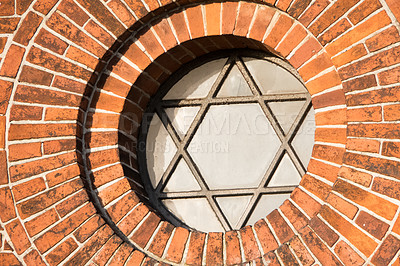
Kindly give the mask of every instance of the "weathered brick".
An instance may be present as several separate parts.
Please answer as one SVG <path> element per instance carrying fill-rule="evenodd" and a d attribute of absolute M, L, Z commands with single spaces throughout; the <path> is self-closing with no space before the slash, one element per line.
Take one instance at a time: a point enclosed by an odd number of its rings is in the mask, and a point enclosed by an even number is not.
<path fill-rule="evenodd" d="M 22 164 L 12 166 L 10 169 L 11 180 L 15 181 L 19 180 L 45 172 L 59 167 L 70 164 L 76 161 L 76 153 L 72 152 L 68 153 L 46 158 L 37 160 L 29 162 Z"/>
<path fill-rule="evenodd" d="M 7 187 L 5 187 L 0 189 L 0 218 L 3 223 L 4 223 L 16 217 L 16 214 L 14 206 L 14 202 L 12 196 L 11 190 Z"/>
<path fill-rule="evenodd" d="M 184 249 L 189 235 L 189 231 L 187 229 L 180 227 L 176 227 L 176 229 L 169 247 L 167 253 L 166 258 L 171 261 L 174 262 L 178 263 L 182 261 Z"/>
<path fill-rule="evenodd" d="M 25 182 L 12 187 L 14 198 L 17 202 L 27 197 L 31 196 L 40 192 L 46 189 L 46 186 L 44 181 L 43 178 L 38 178 Z"/>
<path fill-rule="evenodd" d="M 25 255 L 24 258 L 24 262 L 28 265 L 43 266 L 47 265 L 45 263 L 40 256 L 38 252 L 39 251 L 33 250 L 32 251 Z"/>
<path fill-rule="evenodd" d="M 318 260 L 324 262 L 325 264 L 332 265 L 342 265 L 336 257 L 332 253 L 328 248 L 318 237 L 309 227 L 304 227 L 300 232 L 300 234 L 305 243 L 310 250 Z"/>
<path fill-rule="evenodd" d="M 377 82 L 375 76 L 376 75 L 366 75 L 361 77 L 344 82 L 343 83 L 343 89 L 345 93 L 349 92 L 371 88 L 377 86 Z"/>
<path fill-rule="evenodd" d="M 391 27 L 387 29 L 370 38 L 365 41 L 365 43 L 369 51 L 373 52 L 386 47 L 399 41 L 400 41 L 400 38 L 398 30 L 394 27 Z"/>
<path fill-rule="evenodd" d="M 318 41 L 314 38 L 310 37 L 309 39 L 298 48 L 292 57 L 290 57 L 289 62 L 297 69 L 307 61 L 313 56 L 319 52 L 322 48 Z M 314 87 L 310 88 L 309 86 L 317 83 L 315 82 L 317 81 L 313 81 L 307 84 L 307 88 L 310 92 L 311 94 L 315 93 L 316 89 Z M 318 91 L 323 91 L 324 89 L 319 86 Z M 324 87 L 329 86 L 329 84 L 325 82 Z M 328 77 L 325 74 L 324 78 Z"/>
<path fill-rule="evenodd" d="M 359 44 L 342 53 L 332 58 L 332 61 L 334 65 L 338 68 L 342 66 L 358 59 L 368 54 L 368 53 L 363 44 Z"/>
<path fill-rule="evenodd" d="M 321 206 L 317 201 L 297 187 L 293 192 L 291 196 L 291 198 L 308 216 L 313 217 L 319 210 Z"/>
<path fill-rule="evenodd" d="M 8 183 L 8 178 L 9 178 L 8 174 L 7 165 L 7 156 L 6 151 L 0 151 L 0 185 L 3 185 Z"/>
<path fill-rule="evenodd" d="M 334 211 L 325 205 L 321 209 L 321 215 L 327 222 L 344 236 L 356 247 L 365 255 L 370 256 L 377 246 L 377 243 L 357 228 Z"/>
<path fill-rule="evenodd" d="M 337 234 L 327 225 L 320 219 L 317 217 L 313 217 L 310 221 L 309 225 L 319 237 L 323 240 L 331 247 L 336 243 L 339 238 L 339 235 Z"/>
<path fill-rule="evenodd" d="M 15 34 L 13 39 L 14 41 L 23 45 L 26 46 L 29 42 L 33 36 L 42 21 L 42 17 L 32 12 L 29 12 L 26 16 L 18 30 Z"/>
<path fill-rule="evenodd" d="M 186 263 L 190 265 L 200 265 L 202 262 L 204 246 L 206 235 L 206 234 L 201 232 L 195 231 L 194 230 L 191 234 L 190 239 L 188 251 L 186 258 Z"/>
<path fill-rule="evenodd" d="M 347 122 L 346 115 L 347 109 L 343 108 L 342 109 L 338 109 L 327 111 L 319 112 L 315 115 L 316 125 L 345 125 Z"/>
<path fill-rule="evenodd" d="M 290 222 L 295 229 L 298 230 L 308 224 L 308 220 L 303 213 L 288 200 L 286 200 L 279 208 L 286 217 Z"/>
<path fill-rule="evenodd" d="M 337 210 L 348 217 L 348 218 L 353 219 L 357 212 L 358 212 L 358 208 L 352 204 L 338 196 L 332 193 L 331 193 L 326 200 L 327 204 L 328 203 Z"/>
<path fill-rule="evenodd" d="M 339 170 L 339 168 L 335 166 L 319 161 L 312 159 L 311 159 L 308 165 L 308 166 L 307 170 L 311 173 L 315 174 L 328 180 L 332 182 L 336 180 Z"/>
<path fill-rule="evenodd" d="M 242 240 L 243 250 L 245 257 L 246 261 L 249 261 L 257 258 L 261 256 L 253 231 L 251 226 L 245 226 L 239 230 L 240 235 Z"/>
<path fill-rule="evenodd" d="M 246 36 L 249 30 L 250 26 L 250 24 L 255 13 L 256 4 L 252 3 L 241 2 L 240 4 L 239 11 L 237 16 L 236 23 L 234 31 L 233 30 L 234 35 L 245 36 Z"/>
<path fill-rule="evenodd" d="M 75 238 L 81 243 L 83 243 L 93 234 L 105 223 L 103 219 L 98 215 L 96 215 L 92 217 L 77 229 L 74 233 Z"/>
<path fill-rule="evenodd" d="M 284 38 L 279 44 L 276 48 L 276 51 L 286 58 L 292 51 L 292 50 L 298 46 L 303 39 L 307 37 L 307 32 L 306 32 L 301 24 L 296 24 L 291 30 Z"/>
<path fill-rule="evenodd" d="M 48 191 L 26 201 L 21 203 L 17 206 L 19 210 L 21 217 L 25 218 L 30 216 L 52 205 L 60 200 L 65 197 L 71 194 L 79 189 L 83 187 L 82 181 L 78 179 L 64 184 L 61 186 Z"/>
<path fill-rule="evenodd" d="M 34 241 L 36 246 L 41 253 L 45 252 L 49 249 L 54 246 L 67 235 L 74 230 L 87 219 L 96 212 L 96 211 L 92 204 L 86 204 L 76 212 L 70 216 L 53 227 L 44 234 L 39 237 Z"/>
<path fill-rule="evenodd" d="M 66 54 L 66 57 L 73 60 L 74 61 L 82 64 L 86 66 L 91 69 L 96 69 L 99 63 L 98 59 L 94 56 L 90 55 L 90 54 L 85 52 L 80 49 L 70 46 Z"/>
<path fill-rule="evenodd" d="M 337 22 L 330 28 L 328 30 L 318 37 L 318 39 L 323 46 L 324 46 L 332 41 L 352 27 L 352 26 L 348 20 L 349 19 L 343 18 Z"/>
<path fill-rule="evenodd" d="M 344 105 L 345 103 L 345 97 L 343 91 L 344 90 L 339 89 L 334 91 L 333 91 L 317 96 L 312 99 L 313 106 L 315 109 L 338 105 Z"/>
<path fill-rule="evenodd" d="M 396 161 L 372 157 L 367 155 L 363 155 L 351 153 L 346 153 L 345 159 L 345 163 L 356 167 L 363 168 L 367 170 L 383 174 L 384 175 L 392 176 L 396 178 L 400 179 L 400 174 L 399 170 L 400 164 Z"/>
<path fill-rule="evenodd" d="M 345 264 L 346 265 L 355 265 L 359 266 L 363 265 L 365 261 L 347 244 L 343 241 L 340 241 L 335 247 L 335 251 L 338 256 Z"/>
<path fill-rule="evenodd" d="M 137 225 L 146 215 L 149 211 L 149 209 L 144 205 L 142 204 L 137 207 L 120 222 L 118 226 L 121 231 L 126 235 L 129 235 Z"/>
<path fill-rule="evenodd" d="M 127 179 L 125 178 L 111 185 L 106 187 L 100 191 L 99 191 L 98 195 L 100 199 L 104 206 L 105 206 L 112 201 L 126 192 L 130 190 L 130 185 Z"/>
<path fill-rule="evenodd" d="M 160 218 L 153 212 L 150 213 L 150 214 L 144 221 L 140 226 L 134 233 L 131 238 L 137 245 L 143 248 L 144 248 L 150 239 L 157 227 L 160 222 Z"/>
<path fill-rule="evenodd" d="M 325 200 L 331 190 L 331 186 L 307 174 L 305 174 L 302 178 L 300 184 L 304 188 L 309 191 L 322 200 Z"/>
<path fill-rule="evenodd" d="M 206 263 L 212 265 L 222 265 L 223 263 L 223 237 L 222 239 L 223 233 L 212 232 L 208 234 L 207 246 L 206 251 Z"/>
<path fill-rule="evenodd" d="M 63 73 L 66 75 L 71 75 L 75 77 L 80 78 L 87 81 L 90 79 L 92 73 L 90 71 L 69 62 L 54 55 L 48 53 L 35 47 L 32 47 L 27 57 L 27 60 L 32 63 L 54 71 Z"/>
<path fill-rule="evenodd" d="M 290 29 L 294 22 L 295 21 L 286 15 L 281 14 L 278 19 L 274 25 L 270 25 L 273 27 L 269 34 L 267 35 L 265 41 L 264 39 L 264 44 L 268 46 L 268 47 L 275 48 L 289 29 Z"/>
<path fill-rule="evenodd" d="M 92 261 L 98 265 L 104 266 L 110 258 L 114 253 L 115 251 L 120 245 L 123 242 L 121 238 L 120 239 L 117 235 L 113 235 L 103 246 L 97 255 L 96 254 L 92 260 Z"/>
<path fill-rule="evenodd" d="M 332 5 L 325 11 L 323 13 L 309 28 L 309 29 L 313 34 L 317 36 L 336 21 L 345 13 L 359 1 L 357 0 L 340 0 L 338 1 L 337 1 Z"/>
<path fill-rule="evenodd" d="M 375 177 L 373 182 L 372 189 L 374 191 L 382 194 L 396 199 L 400 199 L 400 182 L 394 181 L 388 179 L 377 177 Z"/>
<path fill-rule="evenodd" d="M 43 89 L 34 87 L 19 85 L 17 89 L 15 96 L 16 101 L 32 103 L 36 103 L 52 105 L 65 105 L 69 106 L 78 107 L 82 97 L 75 95 L 47 89 Z"/>
<path fill-rule="evenodd" d="M 45 15 L 49 14 L 48 13 L 53 7 L 57 1 L 58 0 L 42 0 L 40 1 L 36 1 L 34 5 L 33 6 L 34 9 L 39 12 Z"/>
<path fill-rule="evenodd" d="M 335 184 L 333 189 L 343 195 L 347 198 L 363 206 L 389 220 L 393 218 L 398 207 L 394 204 L 388 201 L 373 194 L 339 179 Z"/>
<path fill-rule="evenodd" d="M 129 257 L 129 256 L 133 250 L 133 247 L 128 243 L 123 243 L 114 254 L 110 261 L 108 265 L 112 266 L 116 266 L 123 265 Z"/>
<path fill-rule="evenodd" d="M 0 18 L 0 33 L 13 33 L 17 26 L 19 22 L 20 18 L 18 17 L 13 17 L 9 18 Z"/>
<path fill-rule="evenodd" d="M 5 228 L 12 242 L 14 247 L 17 254 L 21 254 L 31 246 L 31 244 L 27 235 L 26 234 L 24 229 L 19 219 L 18 219 L 11 222 L 5 226 Z"/>
<path fill-rule="evenodd" d="M 262 41 L 266 31 L 269 26 L 272 19 L 276 12 L 274 9 L 270 8 L 267 6 L 260 6 L 259 4 L 257 11 L 256 16 L 254 20 L 253 26 L 252 26 L 249 34 L 249 38 L 256 39 L 254 40 Z M 228 16 L 233 17 L 233 21 L 235 17 L 231 14 L 236 14 L 236 12 L 234 12 L 230 14 L 225 15 Z M 233 27 L 235 22 L 231 22 L 233 25 L 226 25 L 226 27 Z M 223 10 L 225 10 L 225 6 L 224 4 Z M 223 31 L 222 33 L 228 33 Z M 228 32 L 229 33 L 233 31 L 233 28 L 232 31 Z M 225 23 L 229 24 L 229 22 Z M 224 24 L 224 19 L 223 22 Z"/>
<path fill-rule="evenodd" d="M 304 245 L 300 240 L 299 237 L 295 236 L 289 243 L 289 245 L 292 249 L 296 255 L 299 259 L 302 264 L 302 265 L 309 266 L 313 264 L 315 260 L 314 259 Z"/>
<path fill-rule="evenodd" d="M 348 17 L 350 20 L 354 25 L 358 23 L 375 11 L 382 7 L 379 1 L 375 0 L 366 0 L 368 1 L 364 1 L 348 14 Z"/>
<path fill-rule="evenodd" d="M 53 208 L 41 214 L 33 219 L 26 222 L 25 221 L 25 226 L 28 233 L 31 237 L 43 231 L 43 230 L 57 222 L 59 218 L 55 210 Z"/>
<path fill-rule="evenodd" d="M 17 46 L 13 44 L 9 49 L 5 58 L 3 62 L 3 64 L 0 70 L 0 75 L 8 77 L 15 78 L 17 74 L 19 68 L 21 64 L 22 59 L 25 52 L 25 49 L 21 47 Z M 1 19 L 0 20 L 0 25 L 3 25 L 2 24 Z M 0 27 L 0 31 L 1 30 L 1 26 Z"/>
<path fill-rule="evenodd" d="M 339 164 L 341 164 L 343 160 L 343 156 L 345 153 L 345 149 L 343 148 L 325 145 L 316 144 L 314 147 L 312 155 L 315 158 L 320 159 Z"/>
<path fill-rule="evenodd" d="M 325 53 L 322 53 L 316 57 L 311 61 L 304 65 L 298 70 L 301 76 L 305 82 L 307 81 L 329 67 L 333 66 L 329 56 Z"/>
<path fill-rule="evenodd" d="M 371 262 L 377 265 L 389 265 L 389 264 L 399 250 L 400 248 L 400 240 L 398 239 L 392 235 L 388 235 L 380 246 L 375 254 L 372 258 Z"/>
<path fill-rule="evenodd" d="M 1 261 L 7 265 L 22 265 L 22 264 L 16 257 L 13 253 L 0 253 L 0 261 Z"/>
<path fill-rule="evenodd" d="M 368 73 L 368 72 L 373 71 L 396 64 L 400 62 L 400 47 L 396 47 L 389 49 L 370 56 L 364 59 L 355 62 L 345 67 L 339 69 L 339 74 L 343 80 L 353 77 Z"/>
<path fill-rule="evenodd" d="M 280 242 L 280 243 L 284 243 L 288 241 L 294 236 L 294 232 L 292 230 L 278 211 L 279 210 L 274 210 L 269 214 L 267 215 L 267 219 L 270 223 L 276 234 Z"/>
<path fill-rule="evenodd" d="M 304 0 L 306 1 L 298 0 L 294 0 L 290 5 L 290 6 L 287 11 L 288 14 L 297 19 L 309 6 L 312 1 L 310 0 Z"/>
<path fill-rule="evenodd" d="M 69 238 L 67 239 L 61 243 L 54 249 L 46 255 L 46 261 L 51 265 L 57 265 L 61 262 L 72 253 L 72 252 L 78 248 L 78 244 L 76 242 L 73 238 Z"/>
<path fill-rule="evenodd" d="M 2 3 L 1 7 L 2 7 L 0 11 L 0 16 L 10 16 L 15 14 L 15 1 L 10 1 L 10 0 L 8 1 L 2 1 Z"/>
<path fill-rule="evenodd" d="M 162 223 L 150 246 L 149 247 L 149 251 L 150 251 L 154 254 L 160 257 L 162 257 L 162 255 L 166 246 L 167 242 L 171 235 L 175 227 L 171 224 L 168 222 L 162 222 Z"/>
<path fill-rule="evenodd" d="M 278 243 L 275 239 L 273 235 L 266 222 L 262 219 L 260 220 L 254 224 L 254 229 L 256 233 L 262 247 L 264 253 L 268 253 L 268 252 L 277 248 L 278 247 Z"/>
<path fill-rule="evenodd" d="M 79 264 L 86 264 L 90 259 L 106 242 L 112 235 L 114 231 L 107 225 L 105 225 L 99 229 L 86 243 L 74 256 L 65 263 L 65 265 L 72 266 Z"/>
<path fill-rule="evenodd" d="M 378 153 L 380 149 L 380 142 L 376 140 L 362 139 L 353 138 L 349 138 L 347 141 L 346 148 L 349 150 L 361 151 L 368 152 Z"/>
<path fill-rule="evenodd" d="M 242 263 L 240 248 L 239 237 L 238 239 L 237 231 L 231 230 L 233 231 L 226 232 L 225 236 L 226 254 L 226 264 L 229 265 L 233 265 Z"/>
<path fill-rule="evenodd" d="M 127 264 L 125 265 L 141 265 L 145 257 L 145 254 L 138 250 L 135 250 L 132 254 L 132 255 L 128 260 Z"/>
<path fill-rule="evenodd" d="M 277 250 L 277 253 L 281 260 L 285 262 L 285 264 L 291 265 L 295 265 L 298 263 L 295 257 L 292 253 L 287 244 L 283 244 L 285 245 L 281 245 Z"/>
<path fill-rule="evenodd" d="M 381 240 L 383 238 L 389 227 L 389 225 L 375 217 L 361 210 L 355 221 L 359 226 L 368 232 L 375 237 Z"/>
<path fill-rule="evenodd" d="M 323 10 L 329 5 L 330 1 L 328 0 L 319 0 L 312 2 L 312 3 L 299 18 L 299 21 L 306 27 L 320 14 L 322 10 Z M 304 1 L 299 1 L 302 2 Z"/>

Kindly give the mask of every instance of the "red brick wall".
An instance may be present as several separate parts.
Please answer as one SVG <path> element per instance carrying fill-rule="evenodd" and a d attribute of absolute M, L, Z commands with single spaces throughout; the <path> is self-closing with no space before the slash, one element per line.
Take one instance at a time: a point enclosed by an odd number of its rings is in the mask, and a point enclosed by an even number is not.
<path fill-rule="evenodd" d="M 161 1 L 117 0 L 55 0 L 13 1 L 1 0 L 0 12 L 0 264 L 53 265 L 62 264 L 120 265 L 126 261 L 130 266 L 156 262 L 217 265 L 250 262 L 257 264 L 352 265 L 399 265 L 400 235 L 400 141 L 399 125 L 400 115 L 400 38 L 399 34 L 400 4 L 395 0 L 291 0 L 205 3 L 195 0 Z M 300 185 L 283 205 L 252 226 L 245 227 L 238 231 L 206 234 L 173 226 L 160 217 L 142 200 L 145 195 L 137 170 L 135 139 L 143 111 L 149 99 L 167 77 L 185 63 L 211 51 L 244 47 L 270 51 L 287 59 L 300 73 L 312 97 L 317 127 L 312 159 Z"/>

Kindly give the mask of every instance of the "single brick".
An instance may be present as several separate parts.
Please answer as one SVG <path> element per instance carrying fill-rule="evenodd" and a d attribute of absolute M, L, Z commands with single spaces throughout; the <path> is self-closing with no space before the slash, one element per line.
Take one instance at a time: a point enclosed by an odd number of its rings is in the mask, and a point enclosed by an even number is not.
<path fill-rule="evenodd" d="M 25 221 L 25 226 L 29 235 L 31 237 L 41 232 L 48 227 L 56 223 L 59 219 L 59 218 L 56 211 L 55 211 L 53 207 L 52 209 L 48 210 L 42 214 L 41 214 L 33 219 L 26 222 Z"/>
<path fill-rule="evenodd" d="M 36 194 L 46 189 L 46 186 L 44 181 L 43 178 L 39 177 L 40 178 L 33 179 L 23 183 L 16 185 L 12 187 L 14 198 L 17 202 L 25 198 Z"/>
<path fill-rule="evenodd" d="M 182 261 L 184 249 L 189 235 L 189 231 L 187 229 L 180 227 L 176 227 L 173 237 L 167 252 L 166 258 L 171 261 L 177 263 L 181 262 Z"/>
<path fill-rule="evenodd" d="M 261 256 L 253 231 L 251 226 L 245 226 L 239 230 L 240 235 L 242 240 L 243 250 L 245 257 L 246 261 L 249 261 L 257 258 Z"/>
<path fill-rule="evenodd" d="M 361 210 L 355 221 L 359 226 L 368 232 L 372 235 L 381 240 L 383 240 L 382 239 L 386 233 L 389 227 L 389 225 L 375 217 Z"/>
<path fill-rule="evenodd" d="M 222 265 L 223 263 L 223 237 L 222 239 L 223 233 L 212 232 L 208 234 L 208 239 L 206 251 L 206 263 L 212 265 Z"/>
<path fill-rule="evenodd" d="M 331 193 L 326 200 L 327 204 L 328 203 L 337 210 L 341 212 L 342 214 L 346 215 L 349 219 L 353 219 L 358 211 L 358 208 L 354 205 L 345 200 L 338 196 L 332 193 Z"/>
<path fill-rule="evenodd" d="M 288 241 L 294 236 L 294 232 L 292 230 L 278 211 L 279 210 L 275 210 L 266 216 L 269 222 L 274 230 L 280 242 L 280 243 L 284 243 Z"/>
<path fill-rule="evenodd" d="M 9 49 L 5 58 L 3 62 L 3 64 L 0 70 L 0 75 L 12 78 L 15 78 L 17 74 L 19 68 L 21 64 L 22 59 L 25 52 L 25 49 L 21 47 L 17 46 L 13 44 Z M 0 25 L 2 24 L 0 19 Z"/>
<path fill-rule="evenodd" d="M 76 242 L 73 238 L 69 238 L 67 239 L 61 243 L 54 249 L 46 255 L 46 261 L 51 265 L 57 265 L 61 262 L 67 257 L 75 250 L 78 248 L 78 244 Z"/>
<path fill-rule="evenodd" d="M 162 257 L 162 255 L 166 246 L 167 242 L 171 235 L 175 227 L 171 224 L 168 222 L 162 222 L 160 227 L 153 240 L 150 246 L 149 247 L 149 251 L 158 256 L 158 257 Z"/>
<path fill-rule="evenodd" d="M 131 237 L 132 240 L 139 246 L 143 248 L 144 248 L 150 239 L 157 227 L 160 222 L 160 218 L 153 212 L 151 212 L 149 216 L 145 219 L 144 223 L 140 225 L 140 226 L 134 233 Z"/>
<path fill-rule="evenodd" d="M 13 40 L 14 41 L 21 44 L 25 46 L 28 45 L 29 42 L 38 28 L 40 24 L 42 21 L 42 17 L 32 12 L 29 12 L 26 16 L 18 30 L 15 34 Z"/>
<path fill-rule="evenodd" d="M 186 258 L 186 263 L 190 265 L 200 265 L 202 262 L 204 246 L 205 242 L 206 234 L 201 232 L 195 231 L 194 230 L 191 234 L 190 239 L 188 251 Z"/>
<path fill-rule="evenodd" d="M 380 246 L 375 254 L 372 259 L 371 262 L 377 265 L 389 265 L 389 264 L 399 250 L 400 248 L 400 240 L 395 237 L 392 235 L 388 235 Z"/>
<path fill-rule="evenodd" d="M 363 265 L 365 261 L 358 255 L 356 251 L 355 251 L 347 244 L 343 241 L 340 241 L 335 247 L 335 251 L 339 258 L 347 265 L 355 265 L 359 266 Z"/>
<path fill-rule="evenodd" d="M 336 243 L 339 238 L 339 235 L 338 235 L 327 225 L 320 219 L 317 217 L 313 217 L 310 221 L 309 225 L 319 237 L 323 240 L 331 247 Z"/>
<path fill-rule="evenodd" d="M 374 191 L 398 200 L 399 198 L 400 200 L 400 182 L 386 179 L 385 178 L 375 177 L 373 182 L 372 189 Z"/>
<path fill-rule="evenodd" d="M 226 264 L 229 265 L 233 265 L 242 263 L 239 238 L 238 239 L 237 231 L 231 230 L 233 231 L 226 232 L 225 236 L 226 254 Z"/>
<path fill-rule="evenodd" d="M 368 152 L 378 153 L 380 149 L 380 142 L 377 140 L 361 139 L 353 138 L 349 138 L 347 141 L 346 149 L 352 150 Z"/>
<path fill-rule="evenodd" d="M 5 226 L 5 228 L 12 242 L 16 252 L 20 255 L 21 254 L 31 246 L 31 242 L 26 234 L 24 229 L 19 219 L 18 219 L 11 222 Z"/>

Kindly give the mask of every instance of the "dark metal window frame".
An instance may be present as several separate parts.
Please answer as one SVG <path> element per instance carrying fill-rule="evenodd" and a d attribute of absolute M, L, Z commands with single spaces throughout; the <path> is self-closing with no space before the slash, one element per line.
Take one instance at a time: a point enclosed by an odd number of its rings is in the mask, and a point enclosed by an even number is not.
<path fill-rule="evenodd" d="M 312 106 L 310 93 L 295 93 L 262 95 L 261 91 L 241 58 L 248 57 L 267 60 L 285 69 L 294 75 L 299 81 L 303 83 L 296 70 L 289 64 L 276 56 L 263 52 L 244 49 L 236 50 L 221 51 L 204 56 L 184 66 L 170 77 L 168 81 L 162 85 L 159 91 L 152 99 L 143 117 L 138 142 L 138 154 L 139 170 L 151 203 L 165 218 L 175 225 L 189 228 L 164 206 L 161 200 L 166 199 L 195 198 L 206 198 L 221 224 L 226 231 L 234 229 L 217 203 L 216 197 L 225 196 L 252 196 L 246 209 L 239 222 L 242 226 L 246 224 L 262 195 L 269 194 L 276 194 L 291 193 L 297 186 L 267 187 L 267 186 L 284 155 L 288 154 L 294 165 L 301 176 L 305 175 L 306 167 L 302 163 L 291 144 L 296 134 Z M 219 105 L 238 104 L 240 103 L 258 103 L 272 126 L 281 143 L 280 147 L 257 188 L 225 189 L 210 189 L 192 158 L 187 150 L 189 144 L 211 105 Z M 177 151 L 156 187 L 152 186 L 147 168 L 146 151 L 146 139 L 148 130 L 154 114 L 157 114 L 177 148 Z M 169 100 L 162 100 L 175 83 L 192 70 L 206 63 L 221 58 L 227 58 L 227 61 L 208 94 L 205 98 L 199 99 Z M 188 192 L 162 192 L 180 160 L 185 160 L 201 189 L 200 191 Z M 287 134 L 282 129 L 267 103 L 279 101 L 297 101 L 301 99 L 305 102 Z M 215 98 L 218 92 L 235 63 L 242 74 L 254 96 L 221 97 Z M 174 128 L 166 113 L 164 108 L 184 106 L 196 106 L 200 108 L 185 136 L 181 138 Z"/>

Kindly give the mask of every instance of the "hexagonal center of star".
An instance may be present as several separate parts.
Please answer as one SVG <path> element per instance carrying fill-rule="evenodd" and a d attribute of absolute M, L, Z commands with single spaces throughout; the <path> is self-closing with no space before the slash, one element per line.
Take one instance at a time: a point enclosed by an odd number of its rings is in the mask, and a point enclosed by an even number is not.
<path fill-rule="evenodd" d="M 260 106 L 254 103 L 248 104 L 216 105 L 211 106 L 205 116 L 194 135 L 187 149 L 200 171 L 206 183 L 210 189 L 224 189 L 253 188 L 258 187 L 281 144 L 280 141 Z"/>

